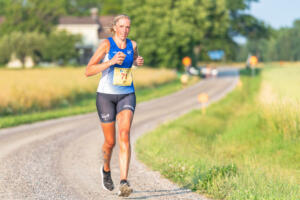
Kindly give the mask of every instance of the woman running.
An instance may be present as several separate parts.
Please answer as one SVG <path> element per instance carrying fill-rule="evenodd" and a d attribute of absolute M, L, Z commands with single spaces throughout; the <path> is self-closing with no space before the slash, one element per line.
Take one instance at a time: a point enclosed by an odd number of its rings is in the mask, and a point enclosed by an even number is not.
<path fill-rule="evenodd" d="M 136 97 L 131 73 L 132 65 L 141 66 L 144 64 L 144 59 L 138 55 L 137 45 L 135 41 L 127 39 L 130 29 L 131 22 L 129 17 L 126 15 L 119 15 L 114 18 L 112 30 L 114 36 L 104 40 L 99 46 L 87 65 L 85 75 L 90 76 L 95 75 L 102 72 L 102 74 L 97 91 L 96 105 L 102 128 L 104 135 L 104 143 L 102 147 L 103 155 L 103 165 L 101 169 L 102 181 L 103 188 L 110 191 L 114 190 L 114 185 L 111 177 L 110 162 L 113 149 L 115 145 L 115 125 L 117 122 L 120 150 L 119 156 L 120 172 L 120 185 L 118 195 L 121 196 L 129 196 L 132 190 L 127 179 L 131 153 L 130 138 L 130 130 L 136 104 Z"/>

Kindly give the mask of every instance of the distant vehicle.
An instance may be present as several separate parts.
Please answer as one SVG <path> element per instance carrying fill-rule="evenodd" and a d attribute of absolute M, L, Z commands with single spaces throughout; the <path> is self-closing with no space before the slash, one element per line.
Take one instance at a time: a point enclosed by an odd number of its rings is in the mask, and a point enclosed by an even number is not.
<path fill-rule="evenodd" d="M 190 66 L 186 68 L 186 71 L 188 75 L 196 76 L 200 76 L 201 74 L 201 72 L 199 68 L 191 66 Z"/>
<path fill-rule="evenodd" d="M 195 76 L 199 76 L 203 78 L 216 77 L 218 75 L 218 71 L 216 67 L 205 66 L 195 67 L 191 66 L 186 69 L 188 75 Z"/>

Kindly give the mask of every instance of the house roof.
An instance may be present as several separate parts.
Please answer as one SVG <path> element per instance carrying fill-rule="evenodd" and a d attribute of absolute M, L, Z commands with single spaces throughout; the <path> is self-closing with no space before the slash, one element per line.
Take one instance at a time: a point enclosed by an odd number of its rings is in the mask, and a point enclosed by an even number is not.
<path fill-rule="evenodd" d="M 59 19 L 59 23 L 57 24 L 97 24 L 97 22 L 90 17 L 86 16 L 82 17 L 65 16 L 64 17 L 60 17 Z"/>
<path fill-rule="evenodd" d="M 59 17 L 59 24 L 97 24 L 97 22 L 90 17 L 91 16 L 77 17 L 69 16 Z M 100 22 L 103 27 L 110 27 L 112 24 L 114 16 L 103 16 L 99 17 L 99 19 Z M 0 16 L 0 24 L 3 23 L 5 18 L 2 16 Z"/>
<path fill-rule="evenodd" d="M 59 17 L 59 24 L 97 24 L 97 21 L 92 18 L 93 17 L 87 16 L 79 17 L 69 16 Z M 102 26 L 111 26 L 113 21 L 114 16 L 102 16 L 98 18 Z"/>
<path fill-rule="evenodd" d="M 104 38 L 111 37 L 112 35 L 112 34 L 110 30 L 111 26 L 112 27 L 114 16 L 102 16 L 100 17 L 99 18 L 100 23 L 101 27 L 101 30 L 99 34 L 99 38 Z"/>
<path fill-rule="evenodd" d="M 83 25 L 92 24 L 97 24 L 97 21 L 96 21 L 89 16 L 83 17 L 79 17 L 67 16 L 65 17 L 60 17 L 59 22 L 59 24 L 66 25 L 80 25 L 85 24 Z M 99 22 L 101 27 L 99 35 L 99 38 L 106 38 L 112 36 L 110 29 L 112 25 L 114 16 L 100 16 L 99 18 Z"/>

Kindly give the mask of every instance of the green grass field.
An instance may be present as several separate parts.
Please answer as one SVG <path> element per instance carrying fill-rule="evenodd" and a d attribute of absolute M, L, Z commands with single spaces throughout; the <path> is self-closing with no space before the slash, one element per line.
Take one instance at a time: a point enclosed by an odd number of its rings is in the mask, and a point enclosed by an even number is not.
<path fill-rule="evenodd" d="M 261 86 L 262 82 L 276 88 L 272 90 L 274 96 L 279 95 L 286 96 L 286 93 L 282 94 L 277 85 L 279 78 L 282 84 L 296 88 L 296 90 L 291 89 L 288 95 L 296 99 L 298 94 L 294 93 L 300 85 L 295 85 L 300 78 L 300 68 L 271 68 L 263 71 L 262 75 L 252 77 L 243 72 L 241 76 L 242 86 L 237 88 L 224 99 L 210 106 L 207 110 L 206 115 L 202 115 L 200 110 L 196 110 L 172 122 L 168 123 L 149 133 L 137 141 L 136 147 L 138 158 L 155 170 L 157 170 L 166 177 L 181 185 L 215 199 L 234 199 L 238 200 L 247 199 L 272 199 L 293 200 L 300 199 L 300 119 L 299 121 L 300 111 L 291 106 L 287 107 L 281 107 L 278 102 L 266 105 L 260 98 L 265 91 Z M 283 109 L 280 113 L 271 111 L 278 110 L 278 106 Z M 292 110 L 296 115 L 283 112 Z M 276 119 L 286 119 L 280 123 Z M 287 128 L 286 122 L 290 123 Z M 288 75 L 294 73 L 293 77 Z"/>

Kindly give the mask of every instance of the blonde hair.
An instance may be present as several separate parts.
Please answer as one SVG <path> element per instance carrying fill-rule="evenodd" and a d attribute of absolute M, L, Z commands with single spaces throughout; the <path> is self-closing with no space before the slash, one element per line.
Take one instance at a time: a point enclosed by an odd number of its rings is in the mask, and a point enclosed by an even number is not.
<path fill-rule="evenodd" d="M 112 26 L 110 29 L 111 33 L 114 34 L 115 34 L 115 31 L 113 27 L 115 26 L 120 19 L 127 18 L 129 21 L 130 19 L 130 17 L 128 15 L 124 14 L 119 14 L 121 15 L 116 15 L 118 16 L 114 17 L 113 21 Z"/>

